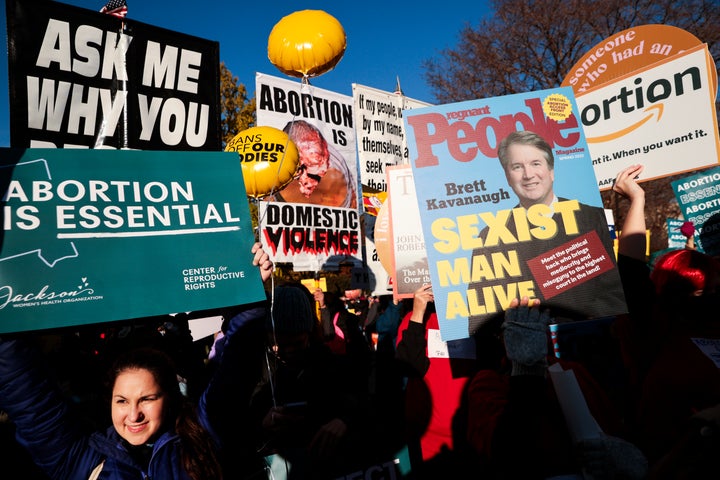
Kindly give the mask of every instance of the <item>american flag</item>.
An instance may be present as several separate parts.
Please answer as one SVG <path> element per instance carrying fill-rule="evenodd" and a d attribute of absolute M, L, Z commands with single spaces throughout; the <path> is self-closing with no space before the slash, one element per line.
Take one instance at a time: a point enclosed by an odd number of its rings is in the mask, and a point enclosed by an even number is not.
<path fill-rule="evenodd" d="M 112 15 L 117 17 L 122 18 L 126 17 L 127 13 L 127 5 L 126 0 L 110 0 L 100 11 L 100 13 L 104 13 Z"/>

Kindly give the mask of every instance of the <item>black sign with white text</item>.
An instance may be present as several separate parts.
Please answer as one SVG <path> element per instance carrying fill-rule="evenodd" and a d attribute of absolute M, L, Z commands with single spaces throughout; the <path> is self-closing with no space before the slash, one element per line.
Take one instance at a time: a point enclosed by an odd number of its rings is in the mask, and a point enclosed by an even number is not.
<path fill-rule="evenodd" d="M 221 150 L 220 128 L 219 43 L 137 22 L 56 2 L 7 0 L 7 20 L 10 98 L 11 147 L 42 148 L 124 148 L 146 150 Z"/>

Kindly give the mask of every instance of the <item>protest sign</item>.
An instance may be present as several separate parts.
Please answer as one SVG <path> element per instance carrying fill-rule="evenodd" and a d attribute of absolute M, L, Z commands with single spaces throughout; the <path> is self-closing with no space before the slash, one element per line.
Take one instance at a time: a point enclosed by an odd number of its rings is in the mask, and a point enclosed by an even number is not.
<path fill-rule="evenodd" d="M 408 164 L 407 141 L 402 117 L 404 110 L 431 105 L 403 95 L 399 88 L 394 92 L 387 92 L 357 84 L 352 84 L 360 178 L 362 186 L 365 211 L 364 217 L 365 233 L 365 258 L 370 274 L 370 285 L 373 292 L 379 294 L 385 294 L 392 289 L 387 272 L 382 266 L 379 260 L 374 235 L 374 218 L 383 202 L 387 201 L 387 167 Z"/>
<path fill-rule="evenodd" d="M 576 97 L 617 78 L 643 69 L 665 59 L 702 44 L 703 42 L 691 33 L 681 28 L 664 24 L 647 24 L 632 27 L 609 36 L 594 46 L 573 65 L 560 86 L 572 86 Z M 717 86 L 716 77 L 713 83 Z"/>
<path fill-rule="evenodd" d="M 644 164 L 643 182 L 717 165 L 720 160 L 720 141 L 715 107 L 716 89 L 714 65 L 708 61 L 709 54 L 706 45 L 700 45 L 647 67 L 617 78 L 577 96 L 579 114 L 591 153 L 600 191 L 611 189 L 616 173 L 633 164 Z"/>
<path fill-rule="evenodd" d="M 715 167 L 687 177 L 670 182 L 684 219 L 693 223 L 695 230 L 694 238 L 697 249 L 712 256 L 720 255 L 720 167 Z"/>
<path fill-rule="evenodd" d="M 54 148 L 88 148 L 160 150 L 203 150 L 216 151 L 221 149 L 220 124 L 219 43 L 57 2 L 31 2 L 8 0 L 7 9 L 11 136 L 11 147 Z"/>
<path fill-rule="evenodd" d="M 385 167 L 407 164 L 407 140 L 404 132 L 403 117 L 403 110 L 431 105 L 430 104 L 409 98 L 399 93 L 386 92 L 357 84 L 353 84 L 354 109 L 361 183 L 365 186 L 381 191 L 387 191 Z"/>
<path fill-rule="evenodd" d="M 538 299 L 558 317 L 574 320 L 614 315 L 626 311 L 607 222 L 584 134 L 577 116 L 578 110 L 571 87 L 560 88 L 416 109 L 404 112 L 410 157 L 439 323 L 444 341 L 465 338 L 502 313 L 512 299 L 524 296 Z M 505 169 L 498 158 L 498 148 L 503 141 L 518 136 L 522 140 L 516 150 L 526 153 L 527 159 L 508 146 Z"/>
<path fill-rule="evenodd" d="M 258 203 L 260 236 L 264 246 L 274 262 L 291 262 L 296 271 L 336 270 L 339 263 L 346 259 L 362 266 L 361 230 L 359 212 L 360 197 L 352 104 L 350 97 L 314 87 L 310 85 L 257 73 L 256 81 L 257 124 L 269 126 L 288 132 L 290 138 L 298 148 L 299 162 L 296 178 L 279 191 L 271 193 Z"/>
<path fill-rule="evenodd" d="M 387 237 L 382 238 L 376 237 L 376 232 L 379 226 L 384 220 L 378 215 L 372 215 L 365 213 L 362 215 L 363 223 L 365 252 L 366 258 L 366 264 L 368 268 L 368 288 L 373 296 L 390 294 L 393 290 L 391 276 L 389 272 L 384 268 L 381 258 L 383 254 L 383 243 Z"/>
<path fill-rule="evenodd" d="M 393 292 L 396 298 L 412 298 L 415 291 L 423 284 L 430 283 L 427 254 L 418 206 L 412 169 L 409 165 L 387 166 L 387 184 L 389 188 L 388 207 L 393 265 L 392 275 L 393 279 Z"/>
<path fill-rule="evenodd" d="M 681 231 L 681 226 L 685 223 L 683 220 L 674 218 L 667 218 L 666 223 L 668 242 L 667 249 L 678 249 L 685 248 L 688 239 Z M 694 243 L 697 244 L 697 230 L 693 236 Z"/>
<path fill-rule="evenodd" d="M 263 300 L 265 296 L 258 269 L 252 265 L 251 248 L 254 238 L 240 167 L 235 154 L 223 152 L 164 152 L 71 149 L 0 149 L 0 191 L 4 200 L 0 246 L 0 333 L 88 324 L 173 313 L 218 308 Z"/>

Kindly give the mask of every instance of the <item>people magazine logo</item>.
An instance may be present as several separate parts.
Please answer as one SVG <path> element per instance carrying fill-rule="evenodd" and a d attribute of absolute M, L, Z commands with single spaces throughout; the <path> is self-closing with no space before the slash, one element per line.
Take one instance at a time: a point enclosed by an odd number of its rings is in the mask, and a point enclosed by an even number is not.
<path fill-rule="evenodd" d="M 46 284 L 36 291 L 26 292 L 15 292 L 11 286 L 5 285 L 0 287 L 0 310 L 10 307 L 15 308 L 42 307 L 61 304 L 79 302 L 88 302 L 101 301 L 104 297 L 101 295 L 96 295 L 95 289 L 91 286 L 87 277 L 81 277 L 77 285 L 70 286 L 63 289 L 57 290 Z"/>

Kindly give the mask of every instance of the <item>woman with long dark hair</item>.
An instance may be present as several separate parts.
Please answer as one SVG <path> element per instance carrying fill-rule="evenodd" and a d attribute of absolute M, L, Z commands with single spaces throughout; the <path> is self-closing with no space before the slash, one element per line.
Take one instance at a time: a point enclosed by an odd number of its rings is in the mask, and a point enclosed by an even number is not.
<path fill-rule="evenodd" d="M 15 425 L 17 440 L 30 454 L 34 462 L 52 479 L 158 479 L 203 480 L 223 478 L 223 445 L 229 438 L 223 423 L 243 414 L 241 396 L 249 396 L 254 382 L 246 365 L 262 355 L 262 349 L 252 349 L 257 336 L 248 330 L 263 327 L 268 305 L 264 302 L 242 306 L 242 311 L 232 318 L 219 366 L 196 406 L 181 391 L 176 367 L 170 357 L 160 350 L 144 347 L 121 353 L 113 363 L 108 380 L 112 425 L 103 431 L 88 433 L 77 420 L 45 366 L 45 360 L 27 339 L 20 335 L 4 336 L 0 341 L 0 409 L 6 412 Z M 253 265 L 259 265 L 263 281 L 269 278 L 273 265 L 258 243 L 252 247 Z M 224 459 L 228 460 L 232 454 L 240 463 L 243 458 L 239 452 L 228 452 Z"/>

